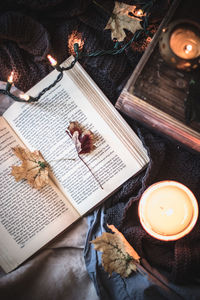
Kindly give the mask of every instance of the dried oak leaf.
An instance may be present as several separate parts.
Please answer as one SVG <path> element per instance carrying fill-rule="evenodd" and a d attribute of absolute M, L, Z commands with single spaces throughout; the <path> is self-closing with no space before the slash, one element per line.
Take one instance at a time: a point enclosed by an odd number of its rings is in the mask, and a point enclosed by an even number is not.
<path fill-rule="evenodd" d="M 73 122 L 70 122 L 70 124 L 68 127 L 68 129 L 71 135 L 71 137 L 75 145 L 78 154 L 84 154 L 92 152 L 95 148 L 96 148 L 94 144 L 95 140 L 94 135 L 90 130 L 84 130 L 77 121 Z M 68 134 L 68 131 L 67 132 Z"/>
<path fill-rule="evenodd" d="M 95 250 L 102 252 L 102 264 L 106 272 L 107 272 L 111 275 L 113 271 L 119 274 L 123 277 L 128 277 L 132 271 L 136 271 L 140 258 L 136 251 L 132 247 L 121 233 L 116 229 L 114 225 L 106 225 L 115 233 L 113 234 L 104 232 L 101 236 L 96 238 L 95 240 L 91 241 L 94 244 Z"/>
<path fill-rule="evenodd" d="M 118 2 L 116 0 L 115 5 L 112 14 L 105 28 L 105 30 L 110 28 L 111 32 L 112 39 L 116 39 L 120 42 L 121 41 L 123 41 L 126 36 L 124 29 L 126 29 L 130 31 L 134 34 L 137 30 L 142 29 L 142 27 L 140 23 L 141 19 L 133 15 L 134 10 L 135 12 L 136 6 L 128 5 L 124 3 Z"/>
<path fill-rule="evenodd" d="M 12 149 L 14 153 L 22 162 L 23 163 L 19 166 L 12 166 L 12 170 L 11 175 L 13 175 L 14 176 L 16 181 L 19 181 L 23 179 L 26 179 L 29 184 L 34 188 L 38 189 L 38 190 L 48 184 L 48 165 L 46 161 L 44 159 L 39 151 L 37 151 L 31 152 L 21 147 L 16 147 L 12 148 Z"/>

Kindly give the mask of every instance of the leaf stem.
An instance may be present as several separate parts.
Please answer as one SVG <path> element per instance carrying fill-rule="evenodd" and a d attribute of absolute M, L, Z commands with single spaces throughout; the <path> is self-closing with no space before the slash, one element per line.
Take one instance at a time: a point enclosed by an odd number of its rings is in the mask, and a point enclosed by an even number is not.
<path fill-rule="evenodd" d="M 160 290 L 168 294 L 169 298 L 175 300 L 183 300 L 183 297 L 178 294 L 177 293 L 177 292 L 170 287 L 167 278 L 166 278 L 155 269 L 150 266 L 146 259 L 142 258 L 141 260 L 141 264 L 137 262 L 135 262 L 137 269 L 142 275 L 147 275 L 149 280 L 161 288 Z M 165 295 L 166 297 L 166 294 Z"/>
<path fill-rule="evenodd" d="M 62 158 L 58 159 L 50 160 L 50 162 L 55 162 L 63 160 L 69 160 L 74 161 L 77 159 L 75 158 Z"/>
<path fill-rule="evenodd" d="M 78 153 L 78 156 L 82 162 L 83 162 L 90 172 L 97 182 L 101 188 L 102 190 L 103 188 L 103 187 L 99 181 L 96 177 L 95 175 L 89 166 Z"/>
<path fill-rule="evenodd" d="M 105 12 L 106 14 L 111 15 L 112 13 L 113 12 L 109 12 L 109 11 L 104 8 L 106 7 L 104 7 L 97 2 L 97 1 L 94 0 L 92 1 L 94 5 L 95 5 Z"/>
<path fill-rule="evenodd" d="M 79 158 L 88 169 L 97 182 L 101 188 L 102 190 L 103 188 L 103 187 L 93 172 L 89 166 L 83 159 L 78 152 L 76 148 L 75 146 L 75 148 L 77 152 L 77 154 Z M 67 129 L 66 132 L 72 141 L 72 137 L 69 131 Z"/>

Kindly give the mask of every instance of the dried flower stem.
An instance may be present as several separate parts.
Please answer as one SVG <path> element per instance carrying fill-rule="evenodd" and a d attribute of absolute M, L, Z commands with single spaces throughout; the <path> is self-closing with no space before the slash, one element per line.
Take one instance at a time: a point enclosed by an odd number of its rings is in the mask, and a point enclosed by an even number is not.
<path fill-rule="evenodd" d="M 104 7 L 97 2 L 97 1 L 94 0 L 92 1 L 94 5 L 95 5 L 105 12 L 105 13 L 109 15 L 112 13 L 110 12 L 109 11 L 104 8 L 106 7 Z"/>
<path fill-rule="evenodd" d="M 69 160 L 74 161 L 77 159 L 75 158 L 60 158 L 58 159 L 50 160 L 50 162 L 57 162 L 63 160 Z"/>
<path fill-rule="evenodd" d="M 83 159 L 81 156 L 81 155 L 78 154 L 78 156 L 82 162 L 83 162 L 90 172 L 95 179 L 98 183 L 101 188 L 102 190 L 103 188 L 101 184 L 98 179 L 97 179 L 95 175 L 92 171 L 90 167 L 88 165 Z"/>
<path fill-rule="evenodd" d="M 101 188 L 102 190 L 103 188 L 103 187 L 93 172 L 87 163 L 86 163 L 78 152 L 77 150 L 77 154 L 79 158 L 84 164 L 88 169 L 97 182 Z M 72 137 L 69 131 L 67 129 L 66 132 L 71 139 L 72 139 Z"/>
<path fill-rule="evenodd" d="M 165 292 L 165 296 L 167 294 L 169 297 L 169 299 L 180 300 L 182 299 L 183 300 L 183 297 L 178 294 L 177 293 L 177 292 L 170 287 L 169 282 L 163 275 L 154 268 L 152 268 L 149 264 L 146 259 L 142 258 L 140 262 L 140 263 L 135 262 L 138 271 L 143 275 L 147 275 L 149 280 L 153 283 L 161 288 L 161 291 Z"/>

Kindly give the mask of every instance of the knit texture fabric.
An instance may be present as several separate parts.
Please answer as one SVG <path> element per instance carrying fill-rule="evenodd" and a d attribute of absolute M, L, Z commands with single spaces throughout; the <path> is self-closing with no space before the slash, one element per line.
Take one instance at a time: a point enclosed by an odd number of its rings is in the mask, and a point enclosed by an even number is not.
<path fill-rule="evenodd" d="M 8 0 L 1 3 L 0 22 L 0 79 L 6 81 L 9 74 L 13 69 L 15 85 L 21 90 L 26 91 L 49 73 L 53 69 L 46 60 L 47 53 L 53 54 L 60 63 L 68 57 L 71 53 L 70 37 L 78 32 L 84 42 L 84 51 L 94 51 L 98 49 L 108 49 L 114 47 L 109 30 L 103 31 L 110 16 L 107 10 L 111 12 L 115 2 L 111 0 L 98 1 L 106 8 L 106 12 L 92 1 L 88 0 L 76 0 L 68 2 L 63 0 L 36 0 L 32 1 L 26 0 Z M 144 128 L 136 122 L 125 117 L 133 129 L 138 133 L 149 153 L 151 161 L 146 171 L 134 178 L 127 181 L 118 192 L 113 195 L 107 202 L 106 218 L 105 222 L 113 224 L 121 231 L 142 257 L 146 258 L 152 265 L 164 268 L 170 275 L 170 279 L 179 282 L 191 280 L 193 275 L 197 276 L 200 260 L 200 238 L 199 219 L 193 231 L 187 236 L 175 242 L 162 242 L 154 239 L 147 234 L 140 225 L 137 212 L 138 202 L 143 191 L 152 183 L 166 179 L 179 181 L 189 187 L 198 199 L 200 199 L 200 155 L 189 152 L 176 143 L 168 140 Z M 110 100 L 114 104 L 137 63 L 143 52 L 136 47 L 116 56 L 107 56 L 91 58 L 83 58 L 79 61 L 85 69 Z M 168 1 L 163 0 L 156 2 L 152 10 L 152 22 L 157 22 L 166 11 Z M 122 1 L 131 4 L 135 1 Z"/>

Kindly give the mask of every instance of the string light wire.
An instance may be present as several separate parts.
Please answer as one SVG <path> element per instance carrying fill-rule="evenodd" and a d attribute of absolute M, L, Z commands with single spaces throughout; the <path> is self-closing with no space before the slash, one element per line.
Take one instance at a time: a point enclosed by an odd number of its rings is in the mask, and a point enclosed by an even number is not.
<path fill-rule="evenodd" d="M 13 72 L 9 78 L 5 89 L 0 89 L 0 93 L 10 97 L 15 101 L 19 102 L 23 102 L 27 103 L 36 102 L 48 91 L 54 87 L 58 82 L 62 80 L 63 76 L 63 72 L 72 69 L 78 60 L 84 57 L 94 57 L 108 55 L 117 55 L 123 53 L 133 42 L 138 40 L 140 36 L 144 33 L 149 36 L 149 31 L 147 30 L 148 26 L 148 20 L 149 12 L 155 0 L 151 1 L 146 2 L 148 3 L 143 2 L 139 3 L 141 5 L 142 11 L 145 11 L 145 15 L 141 19 L 143 28 L 135 32 L 133 36 L 124 46 L 116 40 L 114 47 L 108 50 L 99 50 L 90 53 L 82 51 L 80 53 L 78 43 L 74 43 L 74 50 L 75 54 L 74 59 L 68 67 L 60 67 L 54 59 L 49 55 L 48 56 L 50 60 L 50 56 L 53 61 L 52 65 L 59 73 L 54 82 L 44 89 L 35 97 L 30 96 L 26 94 L 21 95 L 18 97 L 11 93 L 11 89 L 13 82 Z"/>

